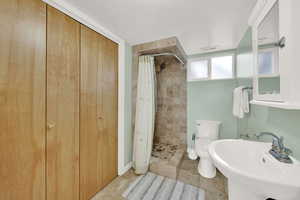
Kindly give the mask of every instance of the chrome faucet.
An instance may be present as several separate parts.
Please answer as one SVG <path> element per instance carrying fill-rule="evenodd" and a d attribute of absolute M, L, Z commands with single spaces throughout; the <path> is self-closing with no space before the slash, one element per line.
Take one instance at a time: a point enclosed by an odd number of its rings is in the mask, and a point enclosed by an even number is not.
<path fill-rule="evenodd" d="M 290 157 L 290 156 L 292 153 L 292 151 L 284 146 L 283 140 L 283 136 L 279 137 L 273 133 L 267 132 L 262 132 L 258 134 L 256 134 L 257 139 L 258 138 L 260 138 L 262 136 L 267 135 L 272 137 L 273 138 L 272 147 L 269 151 L 270 154 L 276 159 L 281 162 L 285 163 L 289 163 L 289 164 L 293 163 L 293 162 Z"/>

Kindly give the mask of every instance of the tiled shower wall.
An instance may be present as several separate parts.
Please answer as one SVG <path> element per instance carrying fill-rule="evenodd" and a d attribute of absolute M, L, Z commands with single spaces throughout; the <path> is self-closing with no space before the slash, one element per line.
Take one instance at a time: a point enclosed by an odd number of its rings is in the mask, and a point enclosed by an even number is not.
<path fill-rule="evenodd" d="M 186 144 L 186 128 L 187 124 L 186 111 L 186 71 L 177 60 L 169 56 L 161 56 L 155 58 L 155 62 L 157 74 L 157 108 L 155 128 L 155 142 L 160 142 L 179 145 L 180 144 Z M 134 132 L 135 120 L 136 94 L 137 88 L 138 64 L 138 56 L 147 53 L 153 53 L 172 52 L 179 56 L 183 60 L 185 60 L 186 56 L 177 38 L 175 37 L 169 38 L 133 46 L 132 84 L 132 129 Z"/>
<path fill-rule="evenodd" d="M 156 62 L 157 92 L 157 108 L 155 126 L 154 142 L 173 144 L 186 144 L 187 117 L 186 113 L 187 105 L 187 95 L 186 91 L 187 87 L 186 82 L 186 70 L 182 68 L 182 66 L 175 58 L 167 56 L 156 57 Z"/>

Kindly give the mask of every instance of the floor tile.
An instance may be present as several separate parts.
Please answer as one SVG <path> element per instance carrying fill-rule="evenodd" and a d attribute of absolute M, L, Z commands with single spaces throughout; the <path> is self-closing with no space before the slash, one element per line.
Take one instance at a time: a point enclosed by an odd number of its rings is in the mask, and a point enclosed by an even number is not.
<path fill-rule="evenodd" d="M 197 168 L 198 164 L 198 160 L 193 161 L 188 159 L 186 155 L 185 155 L 181 164 L 179 168 L 178 179 L 183 182 L 204 189 L 206 193 L 206 200 L 228 200 L 227 190 L 227 179 L 218 171 L 216 177 L 212 179 L 208 179 L 203 177 L 198 173 Z M 127 188 L 138 176 L 134 174 L 134 170 L 130 170 L 122 176 L 118 177 L 110 184 L 97 194 L 92 200 L 126 200 L 122 196 L 122 194 Z"/>

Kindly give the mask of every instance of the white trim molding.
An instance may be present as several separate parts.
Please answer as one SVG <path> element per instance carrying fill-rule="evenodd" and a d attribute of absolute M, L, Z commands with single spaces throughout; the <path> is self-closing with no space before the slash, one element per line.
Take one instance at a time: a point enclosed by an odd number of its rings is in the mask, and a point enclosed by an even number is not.
<path fill-rule="evenodd" d="M 101 34 L 115 42 L 119 44 L 123 42 L 124 42 L 124 40 L 120 38 L 120 37 L 113 33 L 97 22 L 81 11 L 77 8 L 75 7 L 63 0 L 42 0 L 42 1 L 51 6 L 59 10 L 74 19 L 88 27 Z"/>
<path fill-rule="evenodd" d="M 119 175 L 120 176 L 124 174 L 129 170 L 132 168 L 133 164 L 134 163 L 130 162 L 128 164 L 121 169 L 120 168 Z"/>
<path fill-rule="evenodd" d="M 119 44 L 119 57 L 118 78 L 118 175 L 122 175 L 123 169 L 125 166 L 125 115 L 125 87 L 126 81 L 125 74 L 126 76 L 125 69 L 125 42 L 121 43 L 123 44 Z"/>
<path fill-rule="evenodd" d="M 125 166 L 124 154 L 125 150 L 125 135 L 124 137 L 125 131 L 125 66 L 125 48 L 126 42 L 121 38 L 104 27 L 84 13 L 77 8 L 68 3 L 63 0 L 42 0 L 47 4 L 57 9 L 76 20 L 82 24 L 103 35 L 111 40 L 115 42 L 119 45 L 118 52 L 119 56 L 118 65 L 118 174 L 120 175 L 127 171 L 126 169 L 131 167 L 130 163 Z"/>
<path fill-rule="evenodd" d="M 248 20 L 248 25 L 250 26 L 254 25 L 253 24 L 256 20 L 258 16 L 261 11 L 266 5 L 268 2 L 268 0 L 257 0 L 257 2 L 254 8 L 253 9 L 251 14 Z"/>

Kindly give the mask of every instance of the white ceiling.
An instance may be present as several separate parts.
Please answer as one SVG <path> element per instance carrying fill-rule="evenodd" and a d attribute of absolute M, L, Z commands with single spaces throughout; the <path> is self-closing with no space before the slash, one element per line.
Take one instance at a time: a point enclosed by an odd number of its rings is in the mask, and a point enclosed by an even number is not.
<path fill-rule="evenodd" d="M 65 1 L 83 12 L 117 35 L 124 39 L 132 45 L 151 41 L 173 36 L 177 36 L 183 46 L 184 49 L 188 55 L 203 52 L 202 48 L 210 46 L 218 46 L 218 50 L 224 49 L 235 48 L 241 38 L 247 27 L 247 20 L 254 5 L 257 0 L 65 0 Z"/>

